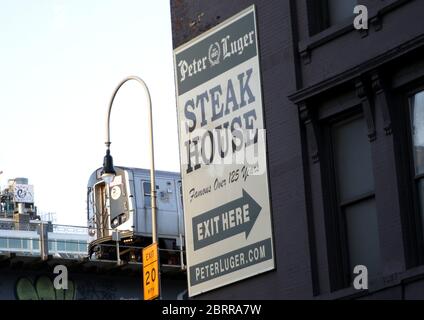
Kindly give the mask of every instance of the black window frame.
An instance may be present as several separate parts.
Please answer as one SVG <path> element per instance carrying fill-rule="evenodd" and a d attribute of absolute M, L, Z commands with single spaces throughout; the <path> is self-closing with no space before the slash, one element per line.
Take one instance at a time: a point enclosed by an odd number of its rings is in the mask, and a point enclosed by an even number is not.
<path fill-rule="evenodd" d="M 329 117 L 320 120 L 320 149 L 324 151 L 321 163 L 323 199 L 325 211 L 325 222 L 327 234 L 327 242 L 329 269 L 330 289 L 332 292 L 346 288 L 351 286 L 353 278 L 353 270 L 351 270 L 349 254 L 348 229 L 345 208 L 351 205 L 376 198 L 376 187 L 371 191 L 342 202 L 339 198 L 339 185 L 337 177 L 337 166 L 335 160 L 335 150 L 333 132 L 334 126 L 345 122 L 351 121 L 357 118 L 361 118 L 366 121 L 362 106 L 358 104 L 354 106 Z"/>
<path fill-rule="evenodd" d="M 413 140 L 413 136 L 411 126 L 412 128 L 412 112 L 411 114 L 412 108 L 412 100 L 417 94 L 422 93 L 424 94 L 424 86 L 419 89 L 414 91 L 408 95 L 408 104 L 409 124 L 409 132 L 410 142 L 411 158 L 413 166 L 413 180 L 414 180 L 416 184 L 418 180 L 420 180 L 424 179 L 424 173 L 418 174 L 416 174 L 415 161 L 415 157 L 413 147 L 414 149 Z"/>
<path fill-rule="evenodd" d="M 326 29 L 330 27 L 330 22 L 329 15 L 328 4 L 327 0 L 318 1 L 316 0 L 307 0 L 307 8 L 309 27 L 309 36 L 313 36 Z"/>
<path fill-rule="evenodd" d="M 311 37 L 329 28 L 339 24 L 331 24 L 330 10 L 329 7 L 328 0 L 307 0 L 307 11 L 309 31 L 309 36 Z M 352 7 L 352 25 L 353 23 L 353 18 L 354 16 Z M 360 4 L 358 0 L 356 5 Z M 343 1 L 345 0 L 338 0 Z"/>
<path fill-rule="evenodd" d="M 401 181 L 401 187 L 404 191 L 402 198 L 406 211 L 410 213 L 403 217 L 404 221 L 404 227 L 406 251 L 405 255 L 407 270 L 420 265 L 424 265 L 424 219 L 421 215 L 420 200 L 420 196 L 417 189 L 417 177 L 415 169 L 414 151 L 412 127 L 412 109 L 411 100 L 417 94 L 424 91 L 424 80 L 419 83 L 413 83 L 403 90 L 399 103 L 401 112 L 405 117 L 400 119 L 401 123 L 401 132 L 403 132 L 399 143 L 406 147 L 403 153 L 403 165 L 401 169 L 406 173 L 406 180 Z M 421 174 L 420 177 L 424 179 L 424 174 Z"/>

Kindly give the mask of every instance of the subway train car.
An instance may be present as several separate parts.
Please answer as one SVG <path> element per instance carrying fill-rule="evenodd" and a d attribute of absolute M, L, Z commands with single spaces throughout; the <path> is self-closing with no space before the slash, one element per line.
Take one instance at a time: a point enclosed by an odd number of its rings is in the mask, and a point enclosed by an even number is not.
<path fill-rule="evenodd" d="M 145 169 L 122 167 L 115 167 L 116 175 L 111 184 L 107 186 L 101 177 L 102 167 L 93 172 L 89 179 L 87 189 L 87 208 L 89 241 L 88 252 L 91 259 L 112 260 L 117 260 L 117 241 L 119 245 L 119 254 L 122 261 L 140 262 L 141 248 L 151 244 L 152 240 L 151 211 L 151 196 L 150 171 Z M 161 171 L 156 171 L 157 211 L 157 228 L 161 262 L 168 264 L 181 264 L 181 252 L 184 248 L 184 229 L 181 182 L 180 173 Z"/>

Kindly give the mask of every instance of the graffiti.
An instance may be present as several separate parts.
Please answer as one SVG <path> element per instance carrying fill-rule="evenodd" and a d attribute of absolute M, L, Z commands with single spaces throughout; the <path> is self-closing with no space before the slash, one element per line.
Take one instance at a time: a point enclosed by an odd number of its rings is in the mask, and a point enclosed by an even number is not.
<path fill-rule="evenodd" d="M 78 286 L 78 296 L 80 300 L 116 300 L 116 295 L 117 289 L 112 283 L 107 281 L 99 282 L 94 283 L 93 281 L 86 281 Z"/>
<path fill-rule="evenodd" d="M 80 282 L 77 287 L 75 282 L 71 280 L 68 280 L 68 289 L 56 289 L 54 285 L 54 280 L 44 275 L 37 278 L 33 281 L 28 277 L 22 277 L 17 280 L 15 287 L 16 299 L 21 300 L 112 300 L 116 299 L 117 288 L 110 281 L 97 282 L 89 281 Z"/>
<path fill-rule="evenodd" d="M 53 282 L 49 277 L 45 276 L 41 276 L 32 281 L 27 277 L 22 277 L 17 280 L 15 287 L 16 300 L 76 300 L 76 286 L 72 280 L 68 281 L 68 290 L 60 289 L 55 289 Z"/>

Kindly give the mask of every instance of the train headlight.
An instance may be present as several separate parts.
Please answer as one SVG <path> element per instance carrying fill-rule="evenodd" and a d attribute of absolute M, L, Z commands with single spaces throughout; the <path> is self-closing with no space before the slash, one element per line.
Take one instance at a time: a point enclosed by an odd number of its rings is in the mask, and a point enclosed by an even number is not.
<path fill-rule="evenodd" d="M 118 218 L 116 218 L 112 220 L 112 227 L 114 227 L 118 226 L 119 222 Z"/>

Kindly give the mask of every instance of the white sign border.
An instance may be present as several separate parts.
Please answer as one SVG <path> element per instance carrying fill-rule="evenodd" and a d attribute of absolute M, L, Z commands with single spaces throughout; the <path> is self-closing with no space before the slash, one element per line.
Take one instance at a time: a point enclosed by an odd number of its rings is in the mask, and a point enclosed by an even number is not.
<path fill-rule="evenodd" d="M 255 59 L 258 59 L 260 84 L 260 91 L 262 103 L 261 107 L 263 116 L 263 128 L 266 128 L 264 112 L 262 77 L 260 62 L 260 55 L 258 34 L 257 21 L 256 5 L 254 4 L 221 22 L 219 24 L 204 32 L 187 42 L 179 46 L 173 50 L 174 70 L 175 93 L 177 106 L 176 110 L 178 127 L 178 137 L 180 142 L 180 129 L 181 124 L 179 120 L 178 109 L 178 100 L 179 96 L 178 89 L 178 75 L 176 67 L 176 56 L 183 51 L 207 38 L 210 35 L 226 27 L 232 23 L 253 12 L 255 29 L 256 53 Z M 272 216 L 272 203 L 269 197 L 269 210 L 272 258 L 272 265 L 260 271 L 252 273 L 248 275 L 242 275 L 238 277 L 233 277 L 232 281 L 225 284 L 219 284 L 210 286 L 207 290 L 203 290 L 193 293 L 191 292 L 190 281 L 190 272 L 189 255 L 186 256 L 187 262 L 187 277 L 189 297 L 192 297 L 203 294 L 210 291 L 230 285 L 238 282 L 276 269 L 274 236 L 274 228 Z M 270 187 L 268 152 L 268 143 L 266 142 L 266 166 L 267 192 L 269 196 L 271 192 Z M 183 172 L 183 167 L 181 159 L 181 146 L 179 143 L 180 171 Z M 188 242 L 187 231 L 187 227 L 185 233 L 185 241 Z M 185 199 L 184 188 L 182 188 L 183 199 Z M 244 269 L 248 269 L 253 266 L 249 266 Z M 181 177 L 182 182 L 183 184 L 183 177 Z"/>

